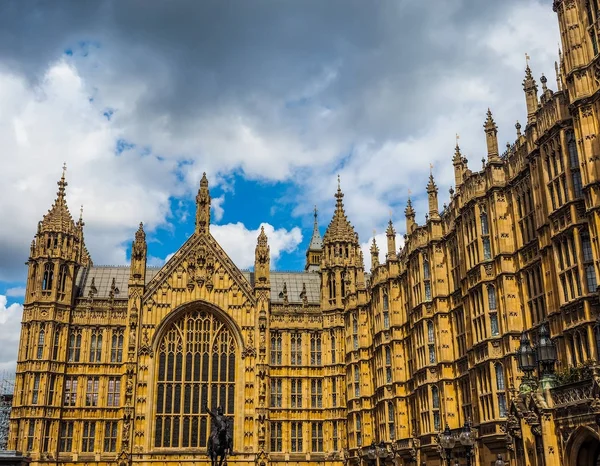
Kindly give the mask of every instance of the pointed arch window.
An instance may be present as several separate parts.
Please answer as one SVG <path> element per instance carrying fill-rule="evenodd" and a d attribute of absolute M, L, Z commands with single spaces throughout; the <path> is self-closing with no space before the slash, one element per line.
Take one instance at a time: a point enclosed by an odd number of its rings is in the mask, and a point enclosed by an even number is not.
<path fill-rule="evenodd" d="M 440 403 L 439 390 L 437 386 L 432 386 L 431 390 L 432 402 L 432 408 L 434 424 L 434 431 L 438 433 L 441 429 Z"/>
<path fill-rule="evenodd" d="M 92 363 L 96 363 L 101 362 L 102 346 L 102 332 L 101 328 L 93 330 L 91 335 L 90 354 L 89 361 Z"/>
<path fill-rule="evenodd" d="M 49 262 L 45 264 L 42 285 L 42 290 L 47 291 L 51 290 L 53 284 L 54 274 L 54 264 L 50 262 Z"/>
<path fill-rule="evenodd" d="M 434 326 L 433 322 L 431 321 L 427 321 L 428 342 L 429 343 L 435 343 Z"/>
<path fill-rule="evenodd" d="M 489 310 L 494 312 L 497 308 L 496 299 L 496 291 L 494 286 L 493 285 L 487 285 L 488 299 Z"/>
<path fill-rule="evenodd" d="M 80 360 L 81 345 L 82 335 L 81 329 L 71 329 L 69 336 L 69 343 L 68 362 L 79 362 Z"/>
<path fill-rule="evenodd" d="M 111 362 L 122 362 L 123 343 L 124 337 L 124 330 L 121 328 L 112 331 L 111 344 Z"/>
<path fill-rule="evenodd" d="M 332 331 L 330 339 L 331 341 L 331 360 L 332 364 L 336 364 L 336 338 L 333 332 Z"/>
<path fill-rule="evenodd" d="M 489 235 L 489 226 L 487 213 L 484 209 L 480 214 L 481 226 L 481 234 L 484 235 Z"/>
<path fill-rule="evenodd" d="M 280 332 L 271 332 L 271 365 L 282 365 L 282 336 Z"/>
<path fill-rule="evenodd" d="M 45 341 L 45 328 L 43 324 L 41 324 L 40 329 L 38 336 L 37 351 L 37 356 L 36 354 L 37 359 L 42 359 L 43 357 L 43 352 Z"/>
<path fill-rule="evenodd" d="M 59 273 L 58 290 L 60 293 L 65 293 L 68 272 L 68 268 L 66 264 L 62 264 L 60 267 Z"/>
<path fill-rule="evenodd" d="M 388 401 L 387 405 L 388 409 L 388 429 L 390 440 L 393 441 L 395 440 L 395 411 L 394 404 L 392 401 Z"/>
<path fill-rule="evenodd" d="M 361 414 L 357 413 L 359 414 L 356 414 L 355 422 L 355 426 L 356 446 L 361 448 L 362 444 L 362 421 Z"/>
<path fill-rule="evenodd" d="M 391 350 L 389 346 L 385 346 L 385 360 L 386 368 L 385 366 L 386 378 L 386 383 L 388 384 L 392 383 L 393 379 L 392 372 L 392 357 Z"/>
<path fill-rule="evenodd" d="M 156 362 L 156 371 L 157 377 L 155 401 L 156 408 L 154 446 L 158 448 L 182 448 L 195 447 L 206 448 L 210 430 L 210 419 L 202 408 L 205 404 L 214 409 L 218 406 L 222 407 L 226 415 L 233 415 L 235 400 L 236 345 L 232 334 L 226 325 L 209 312 L 202 310 L 190 310 L 169 326 L 158 342 Z"/>
<path fill-rule="evenodd" d="M 352 317 L 352 327 L 353 331 L 352 335 L 353 341 L 353 347 L 354 351 L 359 349 L 358 330 L 358 320 L 357 318 L 354 314 Z"/>
<path fill-rule="evenodd" d="M 500 418 L 507 418 L 507 403 L 505 389 L 505 381 L 504 372 L 502 364 L 498 363 L 495 366 L 496 384 L 498 404 L 498 412 Z"/>
<path fill-rule="evenodd" d="M 354 393 L 356 398 L 360 398 L 360 372 L 358 366 L 354 366 Z"/>
<path fill-rule="evenodd" d="M 389 297 L 387 291 L 388 290 L 383 290 L 382 294 L 383 294 L 382 300 L 383 302 L 383 327 L 386 331 L 390 328 L 390 323 L 389 302 Z"/>
<path fill-rule="evenodd" d="M 61 330 L 60 326 L 56 326 L 54 330 L 54 337 L 52 355 L 52 359 L 57 362 L 58 358 L 60 345 L 60 336 Z"/>

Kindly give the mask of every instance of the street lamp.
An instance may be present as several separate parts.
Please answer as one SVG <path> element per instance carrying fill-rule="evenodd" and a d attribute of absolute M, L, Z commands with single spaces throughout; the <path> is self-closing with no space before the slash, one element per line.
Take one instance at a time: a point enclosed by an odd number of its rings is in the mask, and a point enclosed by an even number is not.
<path fill-rule="evenodd" d="M 554 372 L 554 366 L 557 360 L 557 350 L 555 345 L 551 338 L 547 324 L 543 323 L 540 327 L 539 332 L 539 341 L 537 347 L 537 359 L 540 366 L 540 371 L 541 381 L 543 388 L 550 388 L 555 379 Z M 546 387 L 546 385 L 550 385 L 550 387 Z"/>
<path fill-rule="evenodd" d="M 463 427 L 463 431 L 460 433 L 459 438 L 460 443 L 465 447 L 467 466 L 471 466 L 471 458 L 473 454 L 473 450 L 475 442 L 475 437 L 474 433 L 471 429 L 470 423 L 467 419 Z"/>
<path fill-rule="evenodd" d="M 517 357 L 518 369 L 525 373 L 520 389 L 522 393 L 526 393 L 537 388 L 532 374 L 539 365 L 539 371 L 540 381 L 543 389 L 552 387 L 555 379 L 554 370 L 554 366 L 557 361 L 557 350 L 555 345 L 550 336 L 549 330 L 546 323 L 541 324 L 538 334 L 539 339 L 537 347 L 533 348 L 527 334 L 523 332 L 520 345 L 517 351 Z"/>
<path fill-rule="evenodd" d="M 502 457 L 502 455 L 498 454 L 497 457 L 497 459 L 495 463 L 495 466 L 505 466 L 506 463 L 504 461 Z"/>
<path fill-rule="evenodd" d="M 519 349 L 517 349 L 517 363 L 519 370 L 525 374 L 521 387 L 521 391 L 531 391 L 533 388 L 532 374 L 537 366 L 536 354 L 525 331 L 522 333 Z"/>
<path fill-rule="evenodd" d="M 451 454 L 456 442 L 456 438 L 452 434 L 447 423 L 445 429 L 439 436 L 439 442 L 442 448 L 444 449 L 446 457 L 447 465 L 451 466 Z"/>

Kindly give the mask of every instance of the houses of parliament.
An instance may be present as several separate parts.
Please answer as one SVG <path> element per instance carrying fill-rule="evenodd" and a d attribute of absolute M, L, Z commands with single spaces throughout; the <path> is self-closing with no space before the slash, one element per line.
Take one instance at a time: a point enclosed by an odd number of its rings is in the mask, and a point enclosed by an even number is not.
<path fill-rule="evenodd" d="M 31 246 L 8 449 L 22 451 L 34 465 L 205 465 L 210 420 L 203 406 L 221 407 L 232 420 L 233 449 L 228 465 L 358 466 L 459 464 L 529 466 L 600 465 L 600 333 L 598 279 L 600 272 L 600 101 L 599 9 L 597 0 L 554 0 L 563 42 L 552 87 L 543 76 L 536 81 L 528 64 L 522 82 L 528 115 L 517 125 L 514 143 L 500 149 L 493 114 L 481 115 L 487 148 L 483 163 L 469 164 L 458 145 L 447 157 L 456 178 L 442 209 L 433 175 L 426 186 L 428 205 L 425 223 L 418 225 L 410 199 L 405 210 L 405 243 L 399 249 L 393 223 L 387 227 L 387 245 L 372 244 L 368 274 L 355 229 L 345 214 L 342 188 L 336 190 L 334 214 L 322 238 L 316 221 L 303 272 L 271 271 L 269 241 L 263 230 L 257 238 L 253 271 L 239 271 L 210 232 L 211 195 L 205 175 L 197 193 L 195 231 L 161 269 L 147 266 L 147 247 L 142 224 L 134 235 L 129 267 L 95 266 L 85 244 L 83 219 L 74 220 L 67 207 L 64 173 L 53 206 L 38 224 Z M 455 441 L 443 442 L 444 429 Z M 462 441 L 468 429 L 471 443 Z"/>

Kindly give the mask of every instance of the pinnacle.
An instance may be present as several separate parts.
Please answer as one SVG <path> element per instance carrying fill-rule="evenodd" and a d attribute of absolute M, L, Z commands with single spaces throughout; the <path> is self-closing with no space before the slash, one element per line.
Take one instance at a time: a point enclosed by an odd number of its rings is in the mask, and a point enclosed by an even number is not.
<path fill-rule="evenodd" d="M 388 226 L 386 230 L 386 235 L 389 236 L 395 236 L 396 232 L 393 225 L 391 218 L 388 223 Z"/>
<path fill-rule="evenodd" d="M 318 220 L 318 211 L 316 205 L 314 208 L 314 221 L 312 237 L 311 238 L 308 249 L 311 250 L 322 250 L 323 245 L 323 241 L 319 231 Z"/>
<path fill-rule="evenodd" d="M 437 190 L 437 187 L 435 183 L 434 178 L 432 173 L 430 173 L 429 180 L 429 181 L 426 188 L 428 193 L 433 192 Z"/>
<path fill-rule="evenodd" d="M 267 246 L 268 240 L 268 238 L 264 230 L 264 225 L 261 225 L 261 230 L 259 234 L 257 244 L 258 242 L 258 246 Z"/>
<path fill-rule="evenodd" d="M 206 172 L 204 172 L 200 182 L 200 187 L 207 188 L 208 186 L 208 180 L 206 174 Z"/>
<path fill-rule="evenodd" d="M 410 198 L 410 196 L 407 201 L 407 205 L 405 209 L 405 214 L 407 217 L 416 215 L 415 214 L 415 212 L 412 206 L 412 202 Z"/>
<path fill-rule="evenodd" d="M 73 233 L 75 230 L 75 224 L 66 204 L 66 187 L 68 184 L 66 181 L 66 163 L 63 167 L 62 175 L 57 184 L 59 188 L 57 193 L 57 197 L 48 213 L 43 218 L 41 225 L 41 231 L 51 231 L 67 233 Z M 81 217 L 79 222 L 82 222 Z"/>
<path fill-rule="evenodd" d="M 353 227 L 347 218 L 344 210 L 343 199 L 344 194 L 341 189 L 339 175 L 338 178 L 338 187 L 335 195 L 336 201 L 336 206 L 333 217 L 328 227 L 324 236 L 324 241 L 329 242 L 342 241 L 346 242 L 357 243 L 356 234 Z"/>
<path fill-rule="evenodd" d="M 496 130 L 497 128 L 495 121 L 494 121 L 492 113 L 490 109 L 488 107 L 486 120 L 484 126 L 485 130 Z"/>
<path fill-rule="evenodd" d="M 145 232 L 143 228 L 143 224 L 144 223 L 140 222 L 139 227 L 135 235 L 135 239 L 137 243 L 138 242 L 145 241 Z"/>

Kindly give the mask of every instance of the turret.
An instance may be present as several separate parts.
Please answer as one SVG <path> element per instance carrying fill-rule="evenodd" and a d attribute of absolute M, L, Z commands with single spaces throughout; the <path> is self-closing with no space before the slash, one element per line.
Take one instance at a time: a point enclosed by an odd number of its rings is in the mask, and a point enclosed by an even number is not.
<path fill-rule="evenodd" d="M 433 176 L 432 171 L 430 171 L 429 181 L 426 188 L 428 196 L 429 214 L 429 218 L 433 220 L 434 219 L 439 219 L 438 200 L 438 189 L 435 183 Z"/>
<path fill-rule="evenodd" d="M 407 201 L 407 205 L 405 209 L 406 225 L 406 234 L 410 235 L 410 234 L 414 229 L 416 227 L 415 216 L 415 212 L 412 206 L 412 203 L 410 197 L 409 197 Z"/>
<path fill-rule="evenodd" d="M 315 205 L 314 212 L 314 223 L 312 236 L 306 253 L 306 257 L 305 270 L 309 272 L 318 272 L 320 269 L 320 264 L 322 259 L 323 249 L 323 241 L 319 232 L 318 219 L 318 212 Z"/>
<path fill-rule="evenodd" d="M 261 230 L 257 240 L 257 245 L 255 249 L 255 261 L 254 265 L 255 283 L 257 286 L 266 287 L 270 286 L 270 248 L 268 245 L 268 239 L 264 230 L 264 226 L 261 226 Z"/>
<path fill-rule="evenodd" d="M 500 161 L 497 134 L 497 126 L 492 116 L 491 110 L 489 108 L 487 112 L 487 117 L 484 125 L 484 129 L 486 134 L 487 149 L 488 157 L 488 161 Z"/>
<path fill-rule="evenodd" d="M 527 126 L 536 122 L 536 112 L 538 108 L 538 94 L 537 96 L 538 88 L 536 82 L 533 77 L 529 65 L 527 65 L 525 73 L 525 78 L 523 82 L 523 87 L 525 94 L 526 99 L 527 117 Z"/>
<path fill-rule="evenodd" d="M 370 247 L 371 259 L 371 269 L 372 271 L 376 269 L 379 265 L 379 249 L 376 243 L 376 240 L 374 235 L 372 242 L 371 249 Z"/>
<path fill-rule="evenodd" d="M 209 232 L 210 220 L 210 216 L 211 198 L 208 186 L 208 181 L 205 173 L 204 172 L 200 183 L 200 187 L 196 199 L 197 204 L 196 223 L 196 233 L 204 234 Z"/>
<path fill-rule="evenodd" d="M 466 164 L 465 160 L 462 155 L 459 145 L 458 140 L 455 148 L 455 152 L 452 160 L 454 168 L 455 180 L 455 186 L 457 191 L 458 191 L 463 182 L 463 177 L 466 170 Z"/>
<path fill-rule="evenodd" d="M 57 197 L 49 211 L 38 224 L 37 232 L 30 248 L 28 287 L 25 299 L 25 303 L 38 299 L 46 301 L 56 301 L 70 304 L 74 289 L 74 283 L 77 272 L 81 266 L 91 265 L 91 261 L 84 243 L 83 232 L 84 223 L 81 212 L 79 222 L 75 223 L 67 206 L 66 199 L 66 166 L 64 166 L 62 175 L 58 183 Z"/>
<path fill-rule="evenodd" d="M 397 259 L 396 248 L 396 232 L 393 225 L 392 220 L 390 219 L 386 230 L 387 244 L 387 252 L 386 259 L 389 261 Z"/>

